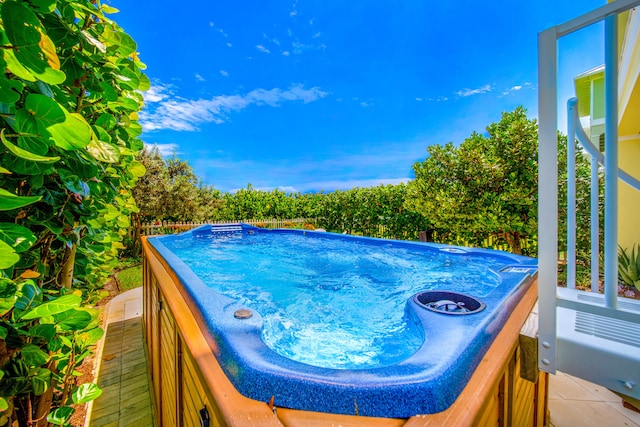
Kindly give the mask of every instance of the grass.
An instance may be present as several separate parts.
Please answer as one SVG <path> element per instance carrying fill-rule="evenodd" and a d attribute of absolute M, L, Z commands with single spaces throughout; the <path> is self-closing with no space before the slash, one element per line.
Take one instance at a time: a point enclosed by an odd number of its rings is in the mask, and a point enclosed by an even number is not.
<path fill-rule="evenodd" d="M 122 292 L 142 286 L 142 265 L 137 265 L 132 267 L 126 268 L 117 272 L 116 277 L 121 292 Z"/>

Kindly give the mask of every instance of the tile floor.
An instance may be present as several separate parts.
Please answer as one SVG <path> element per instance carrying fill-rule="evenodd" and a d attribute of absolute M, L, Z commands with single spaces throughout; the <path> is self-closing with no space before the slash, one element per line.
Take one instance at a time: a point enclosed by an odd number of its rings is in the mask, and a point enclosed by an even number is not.
<path fill-rule="evenodd" d="M 551 414 L 551 426 L 556 427 L 615 427 L 619 426 L 640 427 L 640 413 L 623 407 L 620 397 L 603 387 L 590 383 L 578 378 L 560 372 L 550 378 L 549 401 L 549 407 Z"/>

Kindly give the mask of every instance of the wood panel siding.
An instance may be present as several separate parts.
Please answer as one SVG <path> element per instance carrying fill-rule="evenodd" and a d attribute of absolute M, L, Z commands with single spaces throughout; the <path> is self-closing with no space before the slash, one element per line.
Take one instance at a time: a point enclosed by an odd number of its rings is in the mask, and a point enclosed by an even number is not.
<path fill-rule="evenodd" d="M 179 390 L 176 385 L 177 381 L 178 367 L 180 362 L 179 353 L 179 346 L 176 341 L 176 326 L 170 311 L 166 307 L 168 306 L 164 297 L 161 297 L 160 321 L 159 325 L 160 329 L 160 379 L 159 383 L 161 384 L 160 390 L 161 412 L 162 425 L 173 426 L 179 426 L 178 417 Z"/>

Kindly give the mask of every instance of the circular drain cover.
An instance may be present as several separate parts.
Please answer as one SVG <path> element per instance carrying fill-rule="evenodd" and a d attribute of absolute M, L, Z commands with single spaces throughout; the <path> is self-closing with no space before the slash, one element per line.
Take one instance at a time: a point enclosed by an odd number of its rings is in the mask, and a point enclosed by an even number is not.
<path fill-rule="evenodd" d="M 414 301 L 419 305 L 424 308 L 438 313 L 454 315 L 463 315 L 476 313 L 484 309 L 486 305 L 474 297 L 460 293 L 448 291 L 424 291 L 414 295 Z"/>

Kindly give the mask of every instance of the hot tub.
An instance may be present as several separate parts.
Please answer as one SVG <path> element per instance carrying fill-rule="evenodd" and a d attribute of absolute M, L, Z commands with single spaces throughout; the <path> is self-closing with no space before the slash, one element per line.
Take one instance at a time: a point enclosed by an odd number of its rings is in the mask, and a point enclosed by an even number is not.
<path fill-rule="evenodd" d="M 225 377 L 242 396 L 283 413 L 292 410 L 371 417 L 406 418 L 445 411 L 456 401 L 494 340 L 535 280 L 536 263 L 534 259 L 495 251 L 295 230 L 266 230 L 243 225 L 220 227 L 204 226 L 180 235 L 149 238 L 146 246 L 165 265 L 190 311 Z M 265 323 L 273 328 L 274 323 L 296 321 L 280 314 L 263 316 L 259 310 L 269 311 L 260 302 L 278 298 L 253 291 L 274 278 L 280 288 L 313 287 L 307 270 L 297 271 L 301 263 L 322 264 L 325 269 L 341 263 L 329 256 L 335 252 L 353 269 L 344 277 L 378 286 L 360 293 L 359 304 L 374 317 L 381 311 L 399 310 L 406 331 L 391 339 L 394 356 L 381 362 L 359 364 L 357 355 L 347 364 L 327 365 L 326 360 L 293 355 L 274 346 L 265 330 Z M 387 307 L 366 296 L 386 286 L 399 300 Z M 286 254 L 303 253 L 310 248 L 318 249 L 304 261 L 296 260 L 292 267 L 287 267 Z M 335 245 L 344 245 L 373 256 L 372 261 L 346 255 Z M 249 287 L 230 297 L 228 284 L 211 282 L 235 282 L 242 286 L 249 282 Z M 471 273 L 458 274 L 450 267 L 467 263 L 474 266 Z M 435 263 L 441 266 L 437 280 L 429 280 L 427 272 Z M 330 288 L 329 293 L 339 294 L 351 286 L 343 277 L 337 289 Z M 399 264 L 406 274 L 395 284 L 390 282 Z M 202 264 L 219 263 L 214 274 L 203 273 Z M 396 252 L 409 256 L 401 261 L 389 261 L 386 256 Z M 147 299 L 151 312 L 162 299 L 151 296 Z M 299 305 L 316 311 L 313 301 L 303 298 Z M 184 402 L 185 386 L 182 382 L 174 387 Z M 273 250 L 272 243 L 284 240 L 286 250 Z M 390 264 L 391 278 L 377 280 L 384 275 L 384 264 Z M 410 350 L 396 354 L 398 343 L 406 342 Z M 276 273 L 274 267 L 284 263 L 288 274 Z M 204 255 L 207 247 L 219 253 L 211 259 Z M 183 320 L 171 313 L 167 323 L 179 323 Z M 171 340 L 170 344 L 189 337 L 183 333 Z M 244 293 L 262 295 L 256 299 L 245 298 Z M 163 333 L 149 331 L 150 341 Z M 247 247 L 259 255 L 243 252 Z M 322 254 L 330 261 L 318 262 Z M 324 275 L 312 269 L 315 277 Z M 251 262 L 237 261 L 244 256 Z M 151 285 L 156 280 L 151 270 Z M 331 306 L 324 315 L 331 316 Z M 345 354 L 350 350 L 345 340 Z M 154 323 L 150 312 L 148 323 Z M 159 354 L 157 365 L 164 359 Z M 402 287 L 403 292 L 392 292 Z"/>

